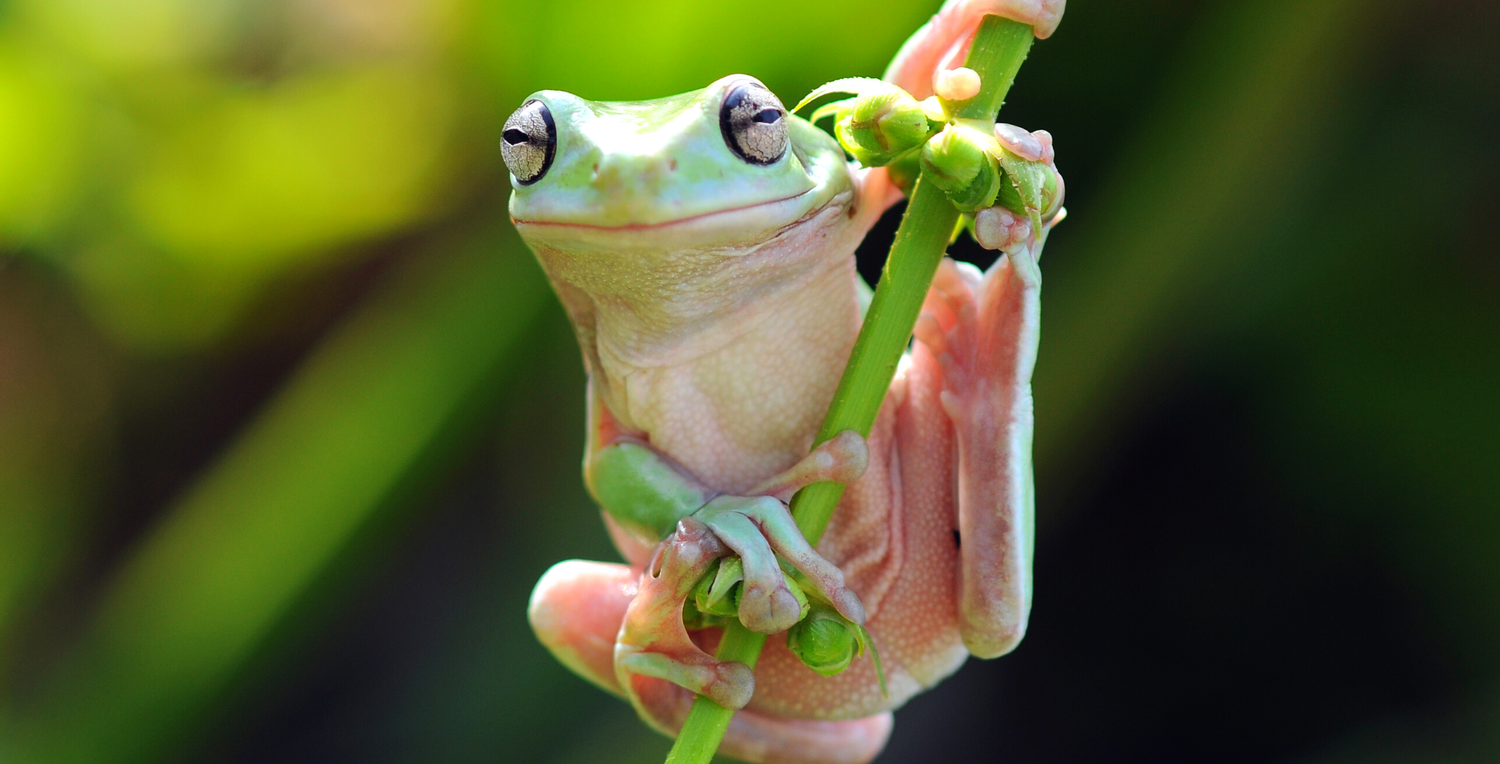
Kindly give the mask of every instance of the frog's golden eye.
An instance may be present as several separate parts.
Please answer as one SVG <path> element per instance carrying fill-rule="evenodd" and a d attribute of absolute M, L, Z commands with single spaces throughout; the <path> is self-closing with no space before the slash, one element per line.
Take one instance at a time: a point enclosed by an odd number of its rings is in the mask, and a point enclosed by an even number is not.
<path fill-rule="evenodd" d="M 510 116 L 505 124 L 501 144 L 502 156 L 506 165 L 519 184 L 528 185 L 536 182 L 545 174 L 552 164 L 556 149 L 556 130 L 555 123 L 548 107 L 540 100 L 529 100 Z"/>
<path fill-rule="evenodd" d="M 760 83 L 748 80 L 731 90 L 724 99 L 720 115 L 721 130 L 728 146 L 740 157 L 751 164 L 770 165 L 785 156 L 789 140 L 785 109 L 779 99 Z"/>

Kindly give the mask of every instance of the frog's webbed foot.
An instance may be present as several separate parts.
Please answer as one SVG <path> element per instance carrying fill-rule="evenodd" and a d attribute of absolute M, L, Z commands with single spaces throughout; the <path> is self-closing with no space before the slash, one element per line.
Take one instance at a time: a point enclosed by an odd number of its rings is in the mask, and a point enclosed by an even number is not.
<path fill-rule="evenodd" d="M 640 700 L 631 675 L 664 679 L 709 697 L 727 708 L 743 708 L 753 692 L 754 676 L 744 664 L 717 661 L 691 641 L 682 619 L 686 599 L 718 558 L 737 553 L 743 565 L 744 578 L 738 604 L 738 618 L 747 628 L 764 634 L 787 630 L 803 616 L 802 603 L 790 589 L 777 558 L 778 554 L 845 618 L 862 625 L 865 611 L 838 567 L 819 555 L 801 534 L 780 495 L 788 495 L 804 485 L 825 480 L 851 481 L 862 473 L 868 457 L 863 438 L 847 432 L 814 450 L 794 467 L 756 487 L 768 496 L 719 496 L 682 521 L 658 549 L 642 577 L 639 592 L 627 610 L 616 644 L 615 662 L 619 683 L 640 709 Z"/>

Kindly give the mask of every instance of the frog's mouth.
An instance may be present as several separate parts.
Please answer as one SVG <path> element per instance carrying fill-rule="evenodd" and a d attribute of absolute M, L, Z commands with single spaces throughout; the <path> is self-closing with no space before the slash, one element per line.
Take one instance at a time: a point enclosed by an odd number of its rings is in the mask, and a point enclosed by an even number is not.
<path fill-rule="evenodd" d="M 717 224 L 734 218 L 736 227 L 741 227 L 748 232 L 765 229 L 760 223 L 766 223 L 775 229 L 804 217 L 811 210 L 798 210 L 796 216 L 788 219 L 787 213 L 781 213 L 780 207 L 801 207 L 795 203 L 809 196 L 816 189 L 810 188 L 789 196 L 656 222 L 629 222 L 617 224 L 602 224 L 563 220 L 527 219 L 512 217 L 512 222 L 517 226 L 570 230 L 618 233 L 664 231 L 669 229 L 701 227 L 711 230 Z"/>

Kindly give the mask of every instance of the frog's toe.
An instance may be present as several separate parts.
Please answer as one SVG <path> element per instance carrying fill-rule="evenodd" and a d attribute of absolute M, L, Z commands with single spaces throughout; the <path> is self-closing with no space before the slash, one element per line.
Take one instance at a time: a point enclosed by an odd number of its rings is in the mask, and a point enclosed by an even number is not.
<path fill-rule="evenodd" d="M 999 205 L 979 210 L 975 215 L 973 229 L 975 241 L 986 249 L 1003 251 L 1009 254 L 1018 254 L 1027 247 L 1033 239 L 1033 228 L 1030 219 L 1024 215 L 1019 215 Z"/>
<path fill-rule="evenodd" d="M 868 466 L 869 456 L 868 445 L 865 438 L 855 431 L 846 430 L 820 444 L 790 469 L 768 479 L 747 492 L 750 496 L 773 496 L 786 503 L 800 489 L 815 482 L 832 481 L 846 484 L 858 479 Z"/>
<path fill-rule="evenodd" d="M 1064 12 L 1066 0 L 947 0 L 937 14 L 904 44 L 885 74 L 885 78 L 921 99 L 934 92 L 934 86 L 948 79 L 952 71 L 961 66 L 972 39 L 985 15 L 997 15 L 1030 25 L 1038 39 L 1045 39 L 1054 32 Z"/>
<path fill-rule="evenodd" d="M 749 629 L 760 633 L 771 634 L 787 630 L 797 623 L 803 615 L 802 604 L 783 583 L 775 588 L 753 585 L 748 579 L 738 610 L 740 622 Z"/>

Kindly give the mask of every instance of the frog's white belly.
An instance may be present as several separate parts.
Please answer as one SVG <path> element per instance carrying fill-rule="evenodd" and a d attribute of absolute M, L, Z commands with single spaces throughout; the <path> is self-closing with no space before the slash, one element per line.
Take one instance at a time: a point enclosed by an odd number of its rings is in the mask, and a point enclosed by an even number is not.
<path fill-rule="evenodd" d="M 858 331 L 859 317 L 853 257 L 837 259 L 798 288 L 788 290 L 744 317 L 744 332 L 735 341 L 684 363 L 639 369 L 612 362 L 607 351 L 601 354 L 616 398 L 611 408 L 623 424 L 646 435 L 654 447 L 686 466 L 697 479 L 728 493 L 744 492 L 767 477 L 786 469 L 807 453 L 836 387 Z"/>

